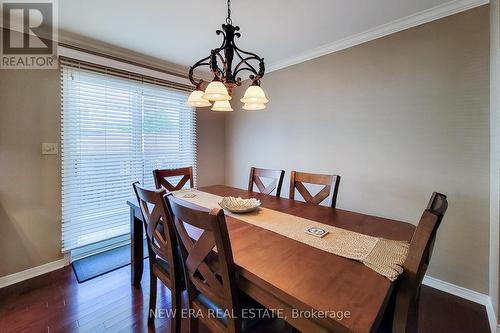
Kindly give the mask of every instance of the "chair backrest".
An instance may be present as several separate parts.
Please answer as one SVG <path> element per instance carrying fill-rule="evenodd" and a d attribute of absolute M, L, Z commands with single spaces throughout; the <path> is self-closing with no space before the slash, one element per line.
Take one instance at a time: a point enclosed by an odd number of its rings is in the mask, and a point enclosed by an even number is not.
<path fill-rule="evenodd" d="M 331 201 L 330 205 L 332 208 L 336 208 L 337 195 L 341 177 L 337 175 L 314 174 L 302 172 L 292 171 L 290 179 L 290 190 L 289 195 L 290 199 L 295 199 L 295 190 L 296 188 L 307 203 L 319 204 L 329 197 L 331 192 Z M 304 183 L 308 184 L 325 185 L 314 197 L 305 186 Z"/>
<path fill-rule="evenodd" d="M 418 323 L 418 303 L 421 285 L 432 255 L 436 234 L 448 206 L 446 195 L 434 192 L 432 195 L 428 205 L 424 211 L 413 235 L 410 245 L 408 256 L 404 264 L 404 273 L 399 277 L 396 292 L 394 313 L 392 327 L 392 332 L 416 332 Z"/>
<path fill-rule="evenodd" d="M 153 190 L 144 189 L 137 181 L 133 185 L 142 214 L 145 227 L 148 244 L 148 250 L 151 261 L 156 262 L 156 256 L 168 262 L 169 266 L 169 272 L 171 279 L 175 278 L 176 273 L 181 274 L 182 267 L 177 267 L 178 260 L 175 260 L 177 244 L 177 241 L 171 216 L 164 198 L 166 191 L 165 189 Z"/>
<path fill-rule="evenodd" d="M 249 191 L 253 191 L 254 182 L 260 192 L 264 194 L 271 194 L 276 188 L 276 197 L 280 197 L 281 189 L 285 172 L 284 170 L 280 170 L 264 169 L 252 167 L 251 166 L 248 188 Z M 260 177 L 273 179 L 271 180 L 273 181 L 266 186 Z"/>
<path fill-rule="evenodd" d="M 166 169 L 158 169 L 153 171 L 153 174 L 156 188 L 160 188 L 163 187 L 169 191 L 174 191 L 182 189 L 188 180 L 190 183 L 190 188 L 194 188 L 193 171 L 192 167 L 184 167 L 186 168 Z M 178 177 L 182 176 L 176 186 L 172 185 L 168 179 L 174 177 Z"/>
<path fill-rule="evenodd" d="M 203 309 L 202 303 L 197 302 L 197 296 L 201 294 L 222 309 L 239 313 L 240 307 L 238 300 L 234 262 L 224 213 L 222 209 L 216 208 L 209 210 L 176 198 L 172 195 L 167 195 L 168 200 L 173 217 L 174 223 L 183 253 L 186 282 L 190 304 L 194 302 L 199 307 Z M 226 327 L 229 332 L 239 331 L 240 321 L 239 316 L 228 316 Z M 192 226 L 201 229 L 202 233 L 197 240 L 192 239 L 188 231 Z M 219 320 L 210 316 L 204 316 L 203 320 L 209 320 L 215 322 Z"/>

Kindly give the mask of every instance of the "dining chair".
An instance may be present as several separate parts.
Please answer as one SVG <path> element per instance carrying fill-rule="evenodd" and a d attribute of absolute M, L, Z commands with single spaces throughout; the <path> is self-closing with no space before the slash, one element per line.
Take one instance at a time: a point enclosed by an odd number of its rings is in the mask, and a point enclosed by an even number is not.
<path fill-rule="evenodd" d="M 302 172 L 292 171 L 290 178 L 290 187 L 289 196 L 292 201 L 295 197 L 295 188 L 299 192 L 306 202 L 315 204 L 319 204 L 329 197 L 331 193 L 331 201 L 329 205 L 334 209 L 336 206 L 337 196 L 341 177 L 338 175 L 333 175 L 315 174 Z M 322 185 L 324 186 L 314 197 L 305 186 L 304 184 L 309 184 Z"/>
<path fill-rule="evenodd" d="M 189 306 L 192 311 L 202 315 L 189 317 L 190 333 L 198 332 L 199 320 L 203 321 L 206 326 L 213 332 L 248 332 L 258 323 L 258 319 L 241 318 L 241 309 L 254 309 L 262 307 L 243 293 L 239 292 L 236 283 L 236 272 L 224 212 L 221 208 L 216 208 L 209 210 L 176 198 L 171 194 L 167 196 L 183 256 Z M 188 231 L 197 230 L 201 233 L 196 241 Z M 233 312 L 235 316 L 230 315 Z"/>
<path fill-rule="evenodd" d="M 174 191 L 182 189 L 189 180 L 190 189 L 194 187 L 193 171 L 192 167 L 183 167 L 185 168 L 167 169 L 157 169 L 153 171 L 153 174 L 156 188 L 160 188 L 163 187 L 169 191 Z M 175 186 L 168 180 L 174 177 L 178 177 L 182 176 L 182 177 Z"/>
<path fill-rule="evenodd" d="M 422 281 L 427 270 L 432 254 L 437 231 L 440 225 L 448 206 L 447 198 L 445 195 L 435 192 L 432 195 L 428 205 L 422 215 L 411 240 L 408 255 L 403 266 L 405 270 L 396 282 L 395 292 L 386 312 L 383 324 L 386 331 L 396 333 L 414 333 L 418 332 L 418 315 L 419 299 Z"/>
<path fill-rule="evenodd" d="M 185 287 L 182 265 L 179 255 L 176 237 L 171 217 L 164 197 L 166 194 L 166 189 L 152 190 L 148 190 L 142 187 L 137 181 L 133 185 L 142 214 L 146 233 L 149 258 L 150 272 L 150 287 L 149 302 L 148 323 L 153 325 L 156 311 L 157 287 L 157 278 L 171 290 L 171 302 L 173 315 L 170 321 L 170 332 L 180 333 L 181 319 L 181 315 L 174 315 L 181 312 L 181 294 Z"/>
<path fill-rule="evenodd" d="M 248 191 L 253 191 L 254 184 L 256 185 L 260 193 L 267 194 L 271 194 L 276 189 L 276 197 L 280 197 L 281 189 L 285 172 L 284 170 L 280 170 L 266 169 L 251 167 L 249 180 L 248 187 Z M 266 187 L 261 178 L 268 178 L 273 180 Z"/>

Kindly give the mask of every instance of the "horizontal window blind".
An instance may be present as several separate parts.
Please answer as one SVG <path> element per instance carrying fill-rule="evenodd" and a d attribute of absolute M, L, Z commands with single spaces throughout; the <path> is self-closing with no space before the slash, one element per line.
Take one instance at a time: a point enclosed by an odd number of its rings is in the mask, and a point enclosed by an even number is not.
<path fill-rule="evenodd" d="M 86 66 L 79 66 L 74 63 L 61 61 L 62 106 L 62 235 L 63 251 L 69 250 L 129 233 L 129 209 L 125 201 L 134 197 L 132 182 L 137 181 L 148 187 L 155 187 L 151 171 L 158 168 L 172 168 L 192 166 L 196 178 L 196 127 L 195 110 L 184 105 L 189 90 L 165 84 L 156 84 L 140 77 L 114 73 L 104 69 L 94 70 Z"/>

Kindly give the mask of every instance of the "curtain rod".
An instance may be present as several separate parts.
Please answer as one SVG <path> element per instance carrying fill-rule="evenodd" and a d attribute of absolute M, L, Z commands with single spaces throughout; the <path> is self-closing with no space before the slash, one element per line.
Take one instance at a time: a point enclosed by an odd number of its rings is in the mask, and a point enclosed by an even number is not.
<path fill-rule="evenodd" d="M 185 75 L 173 71 L 169 71 L 164 69 L 149 65 L 130 60 L 125 59 L 115 56 L 91 50 L 81 47 L 65 43 L 59 42 L 58 41 L 58 45 L 66 48 L 94 55 L 112 60 L 119 61 L 127 64 L 132 65 L 159 72 L 166 74 L 175 76 L 186 79 L 188 78 L 187 74 Z"/>
<path fill-rule="evenodd" d="M 152 84 L 159 85 L 183 91 L 191 92 L 194 88 L 193 86 L 172 81 L 132 72 L 111 67 L 105 65 L 101 65 L 89 62 L 83 60 L 79 60 L 63 56 L 59 56 L 59 63 L 63 66 L 89 70 L 95 72 L 97 72 L 112 75 L 118 77 L 130 79 L 141 82 L 144 82 Z"/>

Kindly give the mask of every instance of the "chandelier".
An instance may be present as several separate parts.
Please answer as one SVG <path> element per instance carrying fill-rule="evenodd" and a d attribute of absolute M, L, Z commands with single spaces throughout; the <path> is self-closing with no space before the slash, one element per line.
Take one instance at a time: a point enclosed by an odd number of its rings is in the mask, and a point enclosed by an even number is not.
<path fill-rule="evenodd" d="M 211 50 L 210 55 L 196 62 L 189 70 L 189 79 L 196 88 L 190 95 L 186 104 L 193 107 L 203 107 L 212 106 L 211 110 L 216 111 L 233 111 L 230 102 L 233 89 L 242 84 L 241 74 L 247 72 L 249 78 L 252 82 L 245 92 L 244 97 L 240 100 L 243 104 L 243 109 L 248 110 L 260 110 L 265 109 L 268 102 L 264 92 L 260 86 L 261 79 L 264 75 L 265 71 L 264 59 L 253 53 L 241 50 L 235 43 L 234 39 L 242 35 L 238 32 L 241 28 L 232 25 L 231 15 L 230 0 L 227 0 L 227 14 L 226 23 L 222 25 L 222 30 L 217 30 L 215 34 L 223 36 L 223 41 L 220 47 Z M 206 65 L 214 76 L 213 80 L 207 85 L 205 81 L 201 80 L 196 80 L 193 75 L 195 69 Z M 234 67 L 233 60 L 239 61 Z M 204 91 L 203 86 L 207 86 Z"/>

